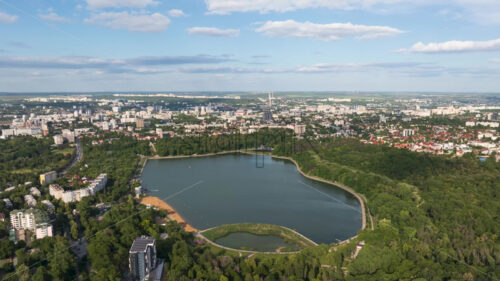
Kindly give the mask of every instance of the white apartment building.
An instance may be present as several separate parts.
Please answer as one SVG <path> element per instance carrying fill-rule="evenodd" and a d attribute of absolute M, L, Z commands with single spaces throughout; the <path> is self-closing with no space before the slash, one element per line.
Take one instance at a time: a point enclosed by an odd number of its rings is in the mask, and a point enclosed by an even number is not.
<path fill-rule="evenodd" d="M 43 223 L 36 226 L 35 233 L 36 239 L 41 239 L 45 237 L 52 237 L 53 235 L 53 228 L 51 224 L 45 223 Z"/>
<path fill-rule="evenodd" d="M 15 210 L 11 211 L 10 216 L 10 221 L 13 228 L 17 230 L 22 229 L 35 231 L 37 224 L 46 223 L 48 222 L 48 217 L 46 213 L 38 209 L 29 209 L 27 210 Z"/>
<path fill-rule="evenodd" d="M 415 133 L 416 132 L 412 129 L 404 129 L 402 133 L 403 138 L 404 137 L 413 136 Z"/>
<path fill-rule="evenodd" d="M 35 207 L 37 205 L 37 201 L 36 200 L 33 196 L 34 195 L 29 194 L 27 195 L 25 195 L 24 198 L 25 201 L 29 207 Z"/>
<path fill-rule="evenodd" d="M 64 129 L 63 131 L 62 129 L 62 137 L 67 140 L 68 140 L 69 143 L 71 143 L 75 142 L 75 133 L 72 131 L 68 129 Z"/>
<path fill-rule="evenodd" d="M 54 144 L 58 145 L 62 145 L 64 143 L 64 139 L 63 136 L 59 135 L 55 135 L 53 138 L 54 140 Z"/>
<path fill-rule="evenodd" d="M 90 183 L 88 187 L 72 191 L 65 191 L 63 188 L 56 184 L 49 185 L 49 194 L 57 199 L 61 199 L 62 201 L 66 203 L 78 201 L 85 197 L 95 195 L 97 192 L 102 190 L 106 186 L 107 180 L 107 174 L 100 174 L 97 178 Z"/>
<path fill-rule="evenodd" d="M 30 194 L 34 196 L 39 197 L 41 196 L 41 193 L 38 188 L 34 187 L 31 187 L 30 190 Z"/>
<path fill-rule="evenodd" d="M 27 210 L 15 210 L 10 213 L 10 220 L 12 228 L 16 231 L 21 230 L 27 231 L 31 231 L 35 233 L 36 239 L 41 239 L 45 237 L 53 237 L 53 229 L 52 225 L 48 221 L 48 215 L 44 211 L 37 209 L 29 209 Z"/>

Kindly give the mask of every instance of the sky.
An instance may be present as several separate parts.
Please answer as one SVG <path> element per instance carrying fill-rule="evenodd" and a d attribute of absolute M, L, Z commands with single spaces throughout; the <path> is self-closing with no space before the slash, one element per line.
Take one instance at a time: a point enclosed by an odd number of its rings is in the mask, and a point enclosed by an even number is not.
<path fill-rule="evenodd" d="M 0 92 L 9 92 L 176 91 L 329 91 L 500 92 L 500 0 L 0 0 Z"/>

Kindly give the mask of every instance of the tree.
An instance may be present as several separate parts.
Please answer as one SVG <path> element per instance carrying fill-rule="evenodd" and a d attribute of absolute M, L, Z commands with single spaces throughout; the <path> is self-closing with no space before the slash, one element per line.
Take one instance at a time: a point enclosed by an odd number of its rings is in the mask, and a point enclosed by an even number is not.
<path fill-rule="evenodd" d="M 5 240 L 0 240 L 0 258 L 3 259 L 9 257 L 11 257 L 14 253 L 14 248 L 15 246 L 13 242 L 8 239 L 3 239 Z"/>
<path fill-rule="evenodd" d="M 68 243 L 65 239 L 61 237 L 57 237 L 53 248 L 53 252 L 48 259 L 50 268 L 49 273 L 55 281 L 74 280 L 75 268 L 75 263 L 73 254 L 70 252 Z"/>
<path fill-rule="evenodd" d="M 22 281 L 29 281 L 31 276 L 30 273 L 29 267 L 26 265 L 22 264 L 16 267 L 16 272 L 17 280 Z"/>
<path fill-rule="evenodd" d="M 45 267 L 46 266 L 42 266 L 38 267 L 35 274 L 33 275 L 31 280 L 34 281 L 45 281 L 49 280 L 50 276 L 49 276 Z"/>
<path fill-rule="evenodd" d="M 77 240 L 79 236 L 78 224 L 73 220 L 70 220 L 70 228 L 71 236 L 73 240 Z"/>

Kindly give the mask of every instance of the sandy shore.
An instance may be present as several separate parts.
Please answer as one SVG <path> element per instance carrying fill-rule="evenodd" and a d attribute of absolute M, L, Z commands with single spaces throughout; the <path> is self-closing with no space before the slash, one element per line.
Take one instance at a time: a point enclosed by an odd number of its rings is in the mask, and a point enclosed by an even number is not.
<path fill-rule="evenodd" d="M 141 198 L 139 202 L 142 204 L 156 207 L 156 208 L 167 211 L 168 215 L 168 217 L 172 220 L 174 220 L 182 226 L 186 231 L 191 232 L 198 232 L 198 230 L 187 223 L 169 204 L 163 201 L 157 197 L 152 196 L 148 196 L 148 197 Z"/>

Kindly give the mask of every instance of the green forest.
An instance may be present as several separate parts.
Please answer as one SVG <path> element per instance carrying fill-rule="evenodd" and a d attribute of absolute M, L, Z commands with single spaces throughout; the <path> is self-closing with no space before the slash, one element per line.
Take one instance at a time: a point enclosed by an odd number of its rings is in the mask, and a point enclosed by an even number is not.
<path fill-rule="evenodd" d="M 498 234 L 500 230 L 500 200 L 500 165 L 492 157 L 483 163 L 471 155 L 466 157 L 453 159 L 381 146 L 367 145 L 351 139 L 327 139 L 320 142 L 303 141 L 292 150 L 287 143 L 276 149 L 276 154 L 282 151 L 293 150 L 298 152 L 292 156 L 306 173 L 343 184 L 366 196 L 369 208 L 375 220 L 375 231 L 364 230 L 358 238 L 366 241 L 367 245 L 356 259 L 348 265 L 347 280 L 393 280 L 422 278 L 426 280 L 493 280 L 500 276 L 500 246 Z"/>
<path fill-rule="evenodd" d="M 45 138 L 39 139 L 32 137 L 18 137 L 12 139 L 4 140 L 0 140 L 0 186 L 5 188 L 8 183 L 13 184 L 20 184 L 29 181 L 34 182 L 38 181 L 39 174 L 53 170 L 59 170 L 69 163 L 73 159 L 73 154 L 59 153 L 61 149 L 52 146 L 53 142 L 52 138 Z"/>

